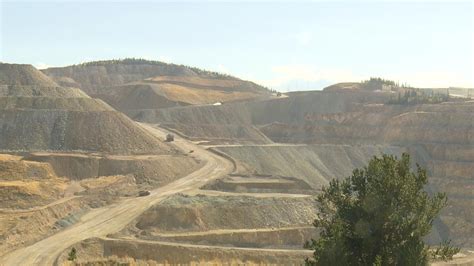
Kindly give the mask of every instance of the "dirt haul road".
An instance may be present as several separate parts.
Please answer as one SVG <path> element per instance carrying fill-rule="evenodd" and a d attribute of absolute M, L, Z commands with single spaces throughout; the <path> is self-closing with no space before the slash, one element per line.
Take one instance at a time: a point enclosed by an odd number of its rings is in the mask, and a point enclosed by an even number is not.
<path fill-rule="evenodd" d="M 73 244 L 91 237 L 104 237 L 108 234 L 117 232 L 123 228 L 147 209 L 160 201 L 173 194 L 199 188 L 207 182 L 213 179 L 218 178 L 229 173 L 233 170 L 233 164 L 228 160 L 208 151 L 181 138 L 176 137 L 174 143 L 177 148 L 181 149 L 186 153 L 194 149 L 193 156 L 199 160 L 203 161 L 204 165 L 196 171 L 172 183 L 152 191 L 149 196 L 126 199 L 118 203 L 93 210 L 81 217 L 80 221 L 73 225 L 51 236 L 26 247 L 19 249 L 7 254 L 0 259 L 0 265 L 53 265 L 56 259 L 61 253 L 64 250 Z M 142 127 L 163 140 L 167 132 L 141 123 Z"/>

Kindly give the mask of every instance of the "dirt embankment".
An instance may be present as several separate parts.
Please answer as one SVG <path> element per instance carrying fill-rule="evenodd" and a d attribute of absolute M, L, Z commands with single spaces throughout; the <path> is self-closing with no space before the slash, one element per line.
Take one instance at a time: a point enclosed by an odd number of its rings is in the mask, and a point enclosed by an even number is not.
<path fill-rule="evenodd" d="M 215 230 L 192 233 L 171 234 L 161 235 L 141 235 L 139 239 L 181 243 L 188 243 L 202 245 L 224 246 L 231 247 L 264 248 L 287 249 L 292 249 L 301 250 L 305 242 L 313 238 L 317 237 L 317 232 L 315 228 L 310 226 L 295 226 L 297 227 L 279 228 L 241 229 L 239 230 Z"/>
<path fill-rule="evenodd" d="M 0 255 L 8 254 L 8 252 L 20 247 L 32 244 L 39 240 L 60 230 L 76 222 L 89 208 L 82 198 L 75 198 L 59 204 L 49 206 L 32 211 L 20 212 L 0 212 Z"/>
<path fill-rule="evenodd" d="M 153 233 L 176 232 L 187 232 L 220 229 L 249 229 L 274 227 L 276 228 L 292 226 L 310 225 L 316 216 L 314 201 L 310 198 L 303 199 L 283 198 L 226 197 L 207 196 L 201 195 L 194 196 L 178 195 L 166 200 L 143 213 L 137 220 L 135 225 L 138 230 L 148 231 Z"/>
<path fill-rule="evenodd" d="M 201 189 L 208 190 L 215 190 L 228 192 L 247 193 L 278 193 L 301 194 L 314 194 L 317 192 L 308 183 L 301 179 L 291 177 L 287 177 L 275 175 L 244 175 L 235 174 L 216 180 L 206 185 Z"/>
<path fill-rule="evenodd" d="M 67 185 L 67 180 L 58 178 L 49 164 L 22 160 L 22 156 L 0 155 L 0 209 L 26 209 L 47 204 L 61 197 Z"/>
<path fill-rule="evenodd" d="M 74 246 L 83 257 L 78 258 L 78 263 L 84 263 L 88 262 L 108 260 L 113 262 L 122 261 L 129 261 L 151 265 L 175 264 L 186 265 L 201 264 L 234 265 L 298 265 L 302 263 L 306 257 L 311 256 L 311 252 L 304 250 L 286 250 L 230 248 L 194 245 L 176 245 L 172 243 L 139 241 L 122 239 L 118 240 L 114 239 L 101 239 L 95 238 L 86 240 L 81 243 Z M 66 262 L 67 252 L 64 252 L 58 260 L 59 265 Z"/>
<path fill-rule="evenodd" d="M 107 155 L 103 156 L 95 155 L 73 154 L 43 153 L 34 153 L 28 156 L 29 160 L 48 162 L 59 176 L 70 178 L 68 179 L 78 180 L 103 176 L 124 175 L 132 174 L 137 183 L 143 185 L 150 185 L 156 187 L 161 186 L 177 179 L 195 170 L 201 166 L 199 162 L 190 156 L 175 154 L 177 155 L 152 155 L 130 156 L 113 156 Z"/>
<path fill-rule="evenodd" d="M 0 119 L 0 150 L 9 151 L 80 151 L 103 152 L 123 154 L 161 154 L 169 152 L 168 148 L 139 128 L 128 118 L 124 115 L 114 111 L 94 112 L 83 112 L 59 110 L 10 110 L 2 110 L 3 115 Z"/>

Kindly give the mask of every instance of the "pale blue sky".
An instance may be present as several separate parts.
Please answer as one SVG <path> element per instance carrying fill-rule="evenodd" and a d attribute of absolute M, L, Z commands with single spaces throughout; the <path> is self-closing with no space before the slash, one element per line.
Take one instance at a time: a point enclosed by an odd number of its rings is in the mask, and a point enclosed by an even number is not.
<path fill-rule="evenodd" d="M 380 76 L 422 87 L 466 86 L 474 87 L 474 41 L 473 2 L 382 2 L 308 2 L 288 3 L 276 2 L 252 3 L 182 2 L 178 3 L 152 2 L 67 2 L 61 1 L 47 2 L 3 1 L 1 5 L 1 32 L 0 61 L 16 63 L 30 63 L 38 67 L 67 65 L 93 60 L 136 57 L 190 65 L 228 73 L 285 91 L 290 90 L 318 89 L 327 84 L 342 81 L 357 81 L 373 76 Z"/>

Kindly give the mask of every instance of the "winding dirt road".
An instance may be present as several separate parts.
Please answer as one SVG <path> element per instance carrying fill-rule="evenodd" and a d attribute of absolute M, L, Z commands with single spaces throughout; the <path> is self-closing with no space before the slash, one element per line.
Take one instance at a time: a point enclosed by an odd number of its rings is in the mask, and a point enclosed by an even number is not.
<path fill-rule="evenodd" d="M 194 149 L 193 156 L 204 162 L 204 165 L 196 171 L 178 180 L 167 185 L 152 191 L 148 197 L 129 198 L 118 203 L 92 210 L 81 218 L 79 222 L 53 235 L 24 248 L 19 249 L 7 254 L 0 259 L 0 265 L 53 265 L 57 257 L 67 248 L 73 244 L 91 237 L 104 237 L 111 233 L 117 232 L 131 222 L 142 213 L 150 207 L 169 196 L 173 194 L 199 188 L 207 182 L 213 179 L 218 178 L 233 171 L 233 164 L 228 160 L 206 150 L 180 137 L 176 137 L 174 143 L 175 146 L 187 153 Z M 145 129 L 163 140 L 167 132 L 144 124 L 139 124 Z"/>

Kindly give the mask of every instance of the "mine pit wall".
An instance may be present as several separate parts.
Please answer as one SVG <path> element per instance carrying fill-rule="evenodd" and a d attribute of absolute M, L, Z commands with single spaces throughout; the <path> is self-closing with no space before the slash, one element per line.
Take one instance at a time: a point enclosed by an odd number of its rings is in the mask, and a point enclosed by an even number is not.
<path fill-rule="evenodd" d="M 179 132 L 179 134 L 184 136 L 188 139 L 196 141 L 208 141 L 208 144 L 268 144 L 273 142 L 268 138 L 255 126 L 247 124 L 189 124 L 177 123 L 175 124 L 160 124 L 160 126 L 174 132 Z"/>
<path fill-rule="evenodd" d="M 153 261 L 162 264 L 174 264 L 189 265 L 193 263 L 216 264 L 234 264 L 257 265 L 265 264 L 286 265 L 299 265 L 304 262 L 304 259 L 311 256 L 311 251 L 305 250 L 292 250 L 288 251 L 274 250 L 244 249 L 211 247 L 195 245 L 176 245 L 172 244 L 131 240 L 105 239 L 94 238 L 88 239 L 74 246 L 78 250 L 78 254 L 84 254 L 84 257 L 78 259 L 78 263 L 100 259 L 113 256 L 119 257 L 130 257 L 137 260 L 148 261 Z M 58 265 L 63 265 L 67 259 L 68 247 L 57 260 Z"/>
<path fill-rule="evenodd" d="M 137 184 L 149 184 L 155 186 L 161 186 L 182 177 L 198 168 L 200 163 L 191 157 L 183 155 L 161 155 L 157 156 L 151 155 L 147 158 L 142 159 L 130 157 L 127 159 L 118 159 L 105 157 L 93 156 L 54 154 L 40 155 L 42 154 L 34 154 L 25 158 L 29 160 L 49 163 L 57 175 L 65 177 L 74 180 L 80 180 L 88 178 L 95 178 L 100 176 L 123 175 L 131 174 L 135 177 Z"/>
<path fill-rule="evenodd" d="M 197 106 L 181 107 L 162 109 L 150 109 L 136 110 L 132 113 L 128 113 L 131 117 L 140 121 L 150 123 L 166 123 L 173 124 L 177 123 L 188 124 L 248 124 L 261 125 L 276 122 L 293 124 L 304 122 L 307 114 L 341 113 L 348 112 L 358 109 L 360 104 L 367 102 L 378 103 L 383 103 L 387 95 L 370 93 L 339 93 L 315 92 L 308 95 L 261 101 L 254 101 L 233 103 L 229 103 L 219 106 Z"/>
<path fill-rule="evenodd" d="M 260 126 L 260 130 L 271 139 L 276 142 L 325 144 L 323 143 L 334 143 L 354 145 L 361 144 L 387 144 L 405 146 L 419 144 L 439 144 L 472 145 L 474 141 L 474 135 L 472 129 L 474 122 L 472 114 L 474 110 L 474 104 L 466 104 L 458 106 L 438 104 L 440 105 L 395 106 L 382 106 L 366 107 L 354 113 L 346 113 L 344 118 L 341 114 L 307 115 L 311 118 L 297 123 L 274 123 Z"/>
<path fill-rule="evenodd" d="M 254 173 L 292 176 L 306 181 L 316 190 L 333 178 L 343 178 L 351 175 L 353 169 L 362 167 L 374 156 L 379 156 L 384 153 L 400 156 L 402 152 L 407 152 L 412 156 L 413 166 L 418 163 L 427 168 L 430 184 L 427 188 L 430 193 L 440 191 L 447 192 L 449 201 L 447 207 L 442 211 L 441 218 L 435 221 L 433 232 L 427 238 L 427 242 L 433 245 L 447 239 L 453 239 L 453 244 L 465 247 L 472 247 L 474 243 L 471 237 L 474 233 L 472 204 L 473 196 L 472 190 L 474 186 L 473 175 L 474 161 L 465 161 L 433 160 L 432 157 L 442 159 L 468 159 L 472 152 L 469 147 L 460 148 L 460 153 L 456 154 L 454 149 L 448 145 L 431 144 L 427 145 L 415 145 L 409 148 L 379 145 L 338 145 L 324 144 L 318 145 L 314 144 L 305 146 L 229 147 L 219 147 L 218 149 L 232 157 L 237 161 L 238 168 L 236 173 L 243 174 L 250 174 Z"/>
<path fill-rule="evenodd" d="M 308 115 L 321 114 L 338 114 L 358 110 L 366 102 L 382 103 L 387 99 L 387 94 L 367 93 L 312 92 L 312 93 L 292 97 L 268 100 L 243 102 L 229 103 L 219 106 L 195 106 L 155 109 L 127 110 L 126 114 L 134 120 L 147 123 L 162 124 L 179 131 L 191 138 L 214 141 L 218 143 L 232 143 L 233 138 L 245 143 L 269 143 L 273 142 L 265 135 L 260 132 L 259 127 L 272 123 L 300 124 L 308 119 Z"/>
<path fill-rule="evenodd" d="M 267 146 L 219 147 L 217 149 L 227 154 L 235 159 L 238 163 L 237 173 L 242 174 L 262 174 L 279 175 L 293 177 L 300 179 L 310 184 L 313 189 L 319 189 L 333 178 L 343 178 L 351 175 L 353 169 L 364 166 L 372 157 L 383 153 L 399 155 L 405 150 L 402 147 L 378 145 L 362 145 L 358 146 L 342 145 L 334 145 L 329 144 L 325 145 L 289 146 Z"/>
<path fill-rule="evenodd" d="M 275 123 L 261 126 L 260 130 L 271 139 L 276 142 L 291 143 L 307 143 L 324 145 L 328 143 L 349 145 L 354 147 L 372 145 L 388 145 L 397 146 L 408 151 L 413 160 L 428 170 L 430 184 L 427 188 L 431 193 L 442 191 L 447 193 L 448 199 L 448 206 L 441 212 L 441 218 L 434 222 L 436 230 L 428 242 L 436 245 L 440 240 L 453 239 L 453 244 L 463 247 L 473 247 L 474 243 L 471 237 L 474 233 L 474 225 L 472 208 L 474 181 L 474 122 L 474 103 L 446 103 L 444 104 L 430 104 L 410 106 L 367 106 L 352 113 L 347 113 L 345 117 L 339 114 L 312 115 L 310 120 L 300 123 Z"/>

